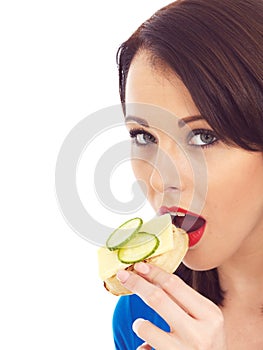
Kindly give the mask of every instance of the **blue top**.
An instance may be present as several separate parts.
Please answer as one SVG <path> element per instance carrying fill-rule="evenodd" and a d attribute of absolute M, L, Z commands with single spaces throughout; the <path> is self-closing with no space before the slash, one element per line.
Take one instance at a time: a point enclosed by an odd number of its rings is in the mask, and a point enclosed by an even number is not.
<path fill-rule="evenodd" d="M 116 306 L 113 317 L 113 331 L 114 339 L 116 350 L 136 350 L 137 347 L 141 345 L 144 341 L 141 339 L 133 332 L 132 327 L 133 322 L 138 318 L 146 319 L 165 331 L 169 331 L 169 327 L 165 321 L 152 309 L 143 302 L 136 294 L 120 297 L 120 298 Z"/>

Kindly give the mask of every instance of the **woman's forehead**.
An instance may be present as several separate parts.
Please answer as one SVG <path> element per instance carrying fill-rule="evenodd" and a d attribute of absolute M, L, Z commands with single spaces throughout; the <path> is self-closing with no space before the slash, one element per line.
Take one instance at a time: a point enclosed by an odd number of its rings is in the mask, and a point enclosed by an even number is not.
<path fill-rule="evenodd" d="M 183 118 L 188 116 L 199 115 L 200 113 L 193 101 L 193 100 L 188 90 L 183 83 L 171 69 L 168 70 L 161 67 L 159 68 L 155 65 L 153 66 L 147 54 L 141 53 L 135 57 L 131 64 L 128 75 L 126 85 L 126 115 L 130 115 L 142 118 L 146 115 L 167 115 L 171 114 L 177 118 Z M 157 108 L 152 108 L 152 113 L 146 113 L 146 110 L 150 111 L 151 107 L 149 106 L 154 106 Z"/>

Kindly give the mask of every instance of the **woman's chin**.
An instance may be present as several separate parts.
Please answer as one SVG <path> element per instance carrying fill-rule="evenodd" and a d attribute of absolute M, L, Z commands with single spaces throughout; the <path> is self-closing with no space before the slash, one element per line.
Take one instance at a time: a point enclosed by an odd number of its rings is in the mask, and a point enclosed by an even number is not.
<path fill-rule="evenodd" d="M 209 261 L 209 259 L 200 259 L 192 257 L 189 257 L 189 252 L 188 252 L 185 257 L 183 261 L 183 264 L 190 269 L 196 271 L 207 271 L 218 267 L 219 265 L 217 262 L 213 261 Z"/>

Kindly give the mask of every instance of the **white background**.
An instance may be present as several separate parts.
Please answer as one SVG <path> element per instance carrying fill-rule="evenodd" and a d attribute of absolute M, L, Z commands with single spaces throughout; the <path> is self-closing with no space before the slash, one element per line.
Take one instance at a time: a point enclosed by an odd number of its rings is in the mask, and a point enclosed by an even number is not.
<path fill-rule="evenodd" d="M 1 134 L 0 139 L 1 169 L 0 196 L 1 200 L 0 245 L 0 350 L 19 349 L 79 350 L 92 348 L 99 349 L 114 349 L 111 330 L 111 318 L 117 299 L 104 290 L 97 274 L 96 247 L 78 236 L 65 222 L 57 204 L 54 184 L 56 159 L 62 143 L 69 132 L 79 121 L 95 111 L 118 103 L 118 79 L 115 58 L 117 48 L 141 23 L 160 7 L 166 5 L 168 1 L 156 0 L 70 1 L 64 0 L 26 1 L 11 0 L 0 3 L 0 100 Z"/>

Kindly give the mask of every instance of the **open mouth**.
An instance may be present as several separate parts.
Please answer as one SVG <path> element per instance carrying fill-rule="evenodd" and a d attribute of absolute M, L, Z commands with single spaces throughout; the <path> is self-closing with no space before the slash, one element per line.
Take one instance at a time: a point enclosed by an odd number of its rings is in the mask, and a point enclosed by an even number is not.
<path fill-rule="evenodd" d="M 190 234 L 190 233 L 198 230 L 205 224 L 205 220 L 201 217 L 197 217 L 190 214 L 177 212 L 178 213 L 170 213 L 171 217 L 172 217 L 172 221 L 175 226 L 181 228 Z"/>
<path fill-rule="evenodd" d="M 198 243 L 201 238 L 203 235 L 205 228 L 206 224 L 206 220 L 200 216 L 196 215 L 185 210 L 180 208 L 167 208 L 163 207 L 159 210 L 161 215 L 167 213 L 171 214 L 172 222 L 175 226 L 184 230 L 188 233 L 189 237 L 189 247 L 191 247 Z"/>

